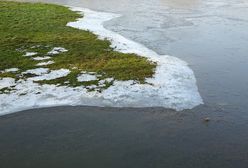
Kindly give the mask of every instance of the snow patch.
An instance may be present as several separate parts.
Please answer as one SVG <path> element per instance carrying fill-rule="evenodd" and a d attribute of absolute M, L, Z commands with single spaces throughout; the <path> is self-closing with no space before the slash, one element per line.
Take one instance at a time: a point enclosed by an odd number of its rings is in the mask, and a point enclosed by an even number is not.
<path fill-rule="evenodd" d="M 114 81 L 114 78 L 105 78 L 107 79 L 103 79 L 98 82 L 98 84 L 102 85 L 106 83 L 110 83 L 110 82 Z"/>
<path fill-rule="evenodd" d="M 69 51 L 68 50 L 64 48 L 60 47 L 54 47 L 54 48 L 46 54 L 51 55 L 55 55 L 65 52 Z"/>
<path fill-rule="evenodd" d="M 17 68 L 8 68 L 10 69 L 5 69 L 4 72 L 16 72 L 20 70 Z"/>
<path fill-rule="evenodd" d="M 67 76 L 70 72 L 70 70 L 66 69 L 62 69 L 58 70 L 53 70 L 46 74 L 43 74 L 39 76 L 28 78 L 29 80 L 36 81 L 47 80 L 51 80 Z"/>
<path fill-rule="evenodd" d="M 54 61 L 49 61 L 45 62 L 42 62 L 37 64 L 36 66 L 44 66 L 52 64 L 54 64 Z"/>
<path fill-rule="evenodd" d="M 15 87 L 13 92 L 12 90 L 10 94 L 0 94 L 0 115 L 8 114 L 8 113 L 20 111 L 32 108 L 45 107 L 57 106 L 62 105 L 94 105 L 99 104 L 97 105 L 103 106 L 102 99 L 98 93 L 94 91 L 88 92 L 86 88 L 82 87 L 71 88 L 71 87 L 51 85 L 40 85 L 30 80 L 20 80 Z"/>
<path fill-rule="evenodd" d="M 47 56 L 43 56 L 45 57 L 34 57 L 31 59 L 38 61 L 51 59 L 51 57 Z"/>
<path fill-rule="evenodd" d="M 22 56 L 29 57 L 34 56 L 38 54 L 37 52 L 26 52 L 25 55 Z"/>
<path fill-rule="evenodd" d="M 6 77 L 8 78 L 4 78 L 0 79 L 0 89 L 1 89 L 13 86 L 15 85 L 15 80 L 16 79 L 12 78 Z M 1 111 L 0 109 L 0 113 L 1 115 Z M 1 110 L 1 106 L 0 108 Z M 2 99 L 1 100 L 2 102 Z"/>
<path fill-rule="evenodd" d="M 82 74 L 78 76 L 77 79 L 79 82 L 93 81 L 98 79 L 97 78 L 95 75 L 87 74 Z"/>
<path fill-rule="evenodd" d="M 88 89 L 96 89 L 98 87 L 95 85 L 90 85 L 85 87 Z"/>
<path fill-rule="evenodd" d="M 38 68 L 34 69 L 28 70 L 22 73 L 23 74 L 29 74 L 40 75 L 45 74 L 49 72 L 49 69 L 47 68 Z"/>

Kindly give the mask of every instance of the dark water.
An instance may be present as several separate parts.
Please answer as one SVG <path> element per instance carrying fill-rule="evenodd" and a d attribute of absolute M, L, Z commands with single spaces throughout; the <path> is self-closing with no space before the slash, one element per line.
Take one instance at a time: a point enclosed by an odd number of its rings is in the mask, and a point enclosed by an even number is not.
<path fill-rule="evenodd" d="M 9 165 L 38 165 L 64 167 L 165 167 L 195 167 L 199 168 L 210 167 L 242 167 L 246 168 L 248 164 L 248 30 L 248 0 L 142 0 L 40 0 L 44 2 L 49 2 L 67 5 L 85 7 L 96 10 L 119 13 L 124 15 L 120 18 L 105 23 L 105 27 L 143 44 L 161 54 L 173 55 L 189 63 L 196 76 L 200 93 L 204 100 L 205 104 L 188 111 L 178 112 L 162 109 L 135 109 L 91 108 L 83 107 L 35 110 L 23 113 L 19 113 L 0 118 L 0 152 L 0 163 L 4 163 L 5 167 Z M 206 123 L 201 120 L 206 117 L 210 117 L 210 122 Z M 9 164 L 13 158 L 13 163 Z"/>
<path fill-rule="evenodd" d="M 207 123 L 202 121 L 202 114 L 199 109 L 195 114 L 185 111 L 185 113 L 177 112 L 163 109 L 153 108 L 140 109 L 124 108 L 74 107 L 59 107 L 57 108 L 39 109 L 3 116 L 0 119 L 0 167 L 7 168 L 39 168 L 43 167 L 64 168 L 72 167 L 91 168 L 163 168 L 167 167 L 176 168 L 247 168 L 248 162 L 248 141 L 247 130 L 243 130 L 247 125 L 243 123 L 231 123 L 227 121 L 215 119 Z"/>

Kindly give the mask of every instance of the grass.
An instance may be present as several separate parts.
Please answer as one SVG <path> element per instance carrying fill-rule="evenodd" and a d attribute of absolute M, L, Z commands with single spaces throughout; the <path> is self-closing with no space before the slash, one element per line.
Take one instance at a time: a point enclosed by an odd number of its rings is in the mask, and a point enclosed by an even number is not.
<path fill-rule="evenodd" d="M 134 80 L 141 83 L 145 83 L 145 78 L 152 77 L 156 64 L 147 60 L 146 58 L 138 56 L 134 54 L 124 54 L 113 50 L 110 46 L 110 42 L 107 40 L 99 40 L 97 36 L 88 31 L 80 30 L 65 26 L 68 22 L 73 21 L 82 16 L 75 12 L 70 11 L 67 7 L 49 4 L 33 3 L 25 3 L 0 1 L 0 71 L 10 68 L 19 68 L 19 73 L 0 73 L 0 77 L 11 77 L 20 78 L 20 73 L 30 69 L 37 68 L 36 64 L 40 62 L 23 56 L 26 51 L 38 52 L 38 56 L 43 56 L 54 47 L 64 47 L 69 51 L 60 54 L 52 59 L 56 63 L 46 66 L 52 70 L 55 69 L 66 68 L 71 70 L 71 73 L 65 77 L 49 81 L 40 81 L 41 84 L 45 83 L 75 86 L 95 84 L 98 81 L 86 82 L 78 82 L 76 78 L 82 71 L 95 72 L 101 75 L 100 80 L 106 78 L 113 78 L 117 80 Z"/>

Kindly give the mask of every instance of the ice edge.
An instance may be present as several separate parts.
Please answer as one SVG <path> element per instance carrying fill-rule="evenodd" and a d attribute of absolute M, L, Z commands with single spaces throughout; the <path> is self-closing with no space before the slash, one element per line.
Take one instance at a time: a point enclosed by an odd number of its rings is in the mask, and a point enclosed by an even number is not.
<path fill-rule="evenodd" d="M 67 25 L 76 28 L 90 31 L 97 35 L 101 40 L 106 38 L 111 41 L 112 47 L 116 50 L 125 53 L 134 53 L 148 58 L 148 59 L 157 63 L 157 67 L 153 78 L 148 78 L 146 81 L 154 86 L 148 85 L 142 85 L 138 84 L 132 85 L 128 82 L 115 82 L 115 85 L 104 91 L 105 98 L 114 99 L 119 106 L 149 107 L 153 106 L 171 108 L 177 110 L 190 109 L 198 105 L 203 104 L 203 101 L 198 91 L 193 71 L 188 67 L 187 63 L 175 57 L 164 55 L 159 55 L 155 52 L 149 49 L 143 45 L 128 39 L 115 32 L 105 29 L 103 25 L 104 22 L 120 17 L 122 15 L 111 13 L 101 12 L 97 12 L 89 9 L 69 6 L 72 11 L 80 12 L 85 17 L 77 19 L 77 21 L 68 23 Z"/>

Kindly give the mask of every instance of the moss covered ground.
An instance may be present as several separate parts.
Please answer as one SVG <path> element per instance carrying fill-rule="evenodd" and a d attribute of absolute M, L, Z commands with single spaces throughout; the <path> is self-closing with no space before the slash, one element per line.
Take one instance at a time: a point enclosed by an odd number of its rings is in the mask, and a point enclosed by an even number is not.
<path fill-rule="evenodd" d="M 71 27 L 66 26 L 67 23 L 73 21 L 82 16 L 75 12 L 71 11 L 66 7 L 52 4 L 30 3 L 25 3 L 0 1 L 0 72 L 0 77 L 27 78 L 28 75 L 20 75 L 24 71 L 37 68 L 37 64 L 42 61 L 33 60 L 32 57 L 27 57 L 23 56 L 27 52 L 37 52 L 37 56 L 43 57 L 55 47 L 62 47 L 68 50 L 68 52 L 63 52 L 51 58 L 50 61 L 54 61 L 56 63 L 50 65 L 42 66 L 51 70 L 59 69 L 63 68 L 68 69 L 72 72 L 65 77 L 60 78 L 48 81 L 38 81 L 41 83 L 55 84 L 75 86 L 84 85 L 97 84 L 98 81 L 105 78 L 113 78 L 116 80 L 134 80 L 141 83 L 145 83 L 145 78 L 152 77 L 156 64 L 149 61 L 146 58 L 138 56 L 134 54 L 124 54 L 113 50 L 110 46 L 110 42 L 107 40 L 99 40 L 96 35 L 88 31 L 79 30 Z M 100 76 L 96 81 L 86 82 L 81 82 L 77 81 L 77 76 L 83 71 L 94 72 Z M 4 70 L 10 68 L 18 68 L 18 72 L 4 72 Z M 110 87 L 110 84 L 105 85 Z"/>

